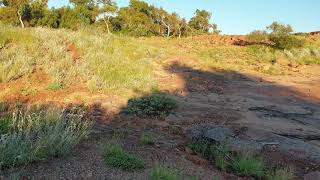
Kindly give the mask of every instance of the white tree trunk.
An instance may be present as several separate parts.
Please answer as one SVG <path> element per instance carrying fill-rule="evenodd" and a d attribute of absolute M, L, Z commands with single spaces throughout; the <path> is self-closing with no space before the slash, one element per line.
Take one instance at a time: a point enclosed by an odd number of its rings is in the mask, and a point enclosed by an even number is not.
<path fill-rule="evenodd" d="M 162 16 L 162 20 L 161 20 L 164 25 L 165 26 L 166 26 L 168 32 L 167 33 L 167 37 L 171 36 L 170 35 L 170 30 L 171 32 L 170 26 L 166 24 L 163 17 Z"/>
<path fill-rule="evenodd" d="M 22 28 L 25 28 L 24 22 L 23 22 L 21 14 L 19 10 L 18 9 L 17 14 Z"/>
<path fill-rule="evenodd" d="M 178 26 L 178 30 L 179 34 L 178 37 L 181 38 L 181 30 L 182 26 L 180 25 Z"/>
<path fill-rule="evenodd" d="M 107 28 L 107 31 L 109 35 L 111 33 L 110 30 L 108 22 L 109 22 L 110 17 L 109 16 L 107 21 L 105 16 L 105 14 L 103 19 Z"/>

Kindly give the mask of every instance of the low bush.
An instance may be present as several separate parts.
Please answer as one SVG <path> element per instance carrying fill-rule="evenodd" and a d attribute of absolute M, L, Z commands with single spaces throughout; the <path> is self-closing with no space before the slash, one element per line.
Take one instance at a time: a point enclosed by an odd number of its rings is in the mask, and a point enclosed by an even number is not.
<path fill-rule="evenodd" d="M 157 165 L 152 169 L 151 174 L 151 178 L 149 179 L 154 180 L 177 180 L 182 179 L 179 176 L 179 175 L 176 171 L 162 165 Z"/>
<path fill-rule="evenodd" d="M 274 43 L 274 47 L 281 49 L 287 49 L 300 48 L 304 46 L 305 42 L 305 40 L 297 38 L 296 36 L 288 34 L 271 34 L 270 36 L 270 40 Z"/>
<path fill-rule="evenodd" d="M 133 171 L 142 169 L 145 167 L 145 163 L 140 159 L 126 152 L 121 145 L 114 143 L 116 144 L 107 144 L 103 149 L 103 157 L 106 164 L 108 166 L 121 169 L 127 171 Z"/>
<path fill-rule="evenodd" d="M 268 33 L 265 31 L 263 31 L 257 30 L 252 32 L 246 36 L 246 41 L 254 43 L 258 43 L 263 42 L 268 40 Z"/>
<path fill-rule="evenodd" d="M 63 112 L 64 113 L 56 112 L 33 112 L 35 113 L 28 112 L 16 111 L 10 118 L 6 118 L 5 123 L 1 123 L 0 154 L 0 166 L 1 168 L 18 166 L 27 164 L 34 161 L 45 160 L 52 157 L 66 156 L 70 154 L 74 146 L 77 144 L 88 134 L 91 123 L 87 120 L 83 114 L 75 114 Z"/>
<path fill-rule="evenodd" d="M 154 94 L 149 96 L 138 98 L 130 99 L 128 102 L 127 107 L 123 109 L 123 113 L 124 112 L 128 114 L 134 114 L 140 116 L 166 116 L 170 114 L 171 112 L 177 108 L 177 104 L 176 101 L 162 94 Z"/>

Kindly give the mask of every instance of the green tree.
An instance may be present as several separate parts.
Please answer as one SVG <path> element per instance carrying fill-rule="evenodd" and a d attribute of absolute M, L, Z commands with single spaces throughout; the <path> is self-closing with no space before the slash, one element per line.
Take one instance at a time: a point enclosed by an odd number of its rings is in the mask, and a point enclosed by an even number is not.
<path fill-rule="evenodd" d="M 149 36 L 154 35 L 154 19 L 152 19 L 152 7 L 147 4 L 146 2 L 135 0 L 130 0 L 129 7 L 126 7 L 120 8 L 118 15 L 118 21 L 121 27 L 121 31 L 130 35 L 139 36 Z"/>
<path fill-rule="evenodd" d="M 49 27 L 54 28 L 58 28 L 60 23 L 60 16 L 59 11 L 53 8 L 53 9 L 48 10 L 48 9 L 44 11 L 43 17 L 38 21 L 37 25 Z"/>
<path fill-rule="evenodd" d="M 78 18 L 78 14 L 75 11 L 75 10 L 69 7 L 62 7 L 56 10 L 58 11 L 60 17 L 59 20 L 59 28 L 65 28 L 75 30 L 79 29 L 82 23 L 82 20 Z"/>
<path fill-rule="evenodd" d="M 7 7 L 8 9 L 6 12 L 16 13 L 15 14 L 14 16 L 13 14 L 11 15 L 16 17 L 15 21 L 19 21 L 20 24 L 23 29 L 25 27 L 24 20 L 29 18 L 30 17 L 30 13 L 28 5 L 29 5 L 30 1 L 31 0 L 1 0 L 0 3 L 3 6 Z M 13 23 L 15 23 L 14 21 Z"/>
<path fill-rule="evenodd" d="M 110 18 L 111 16 L 109 15 L 114 15 L 118 9 L 117 5 L 114 1 L 110 0 L 98 0 L 98 4 L 103 7 L 101 7 L 99 12 L 102 14 L 103 14 L 103 20 L 106 26 L 108 34 L 109 32 L 110 34 L 110 28 L 109 26 L 110 22 Z"/>
<path fill-rule="evenodd" d="M 267 27 L 267 30 L 271 31 L 270 36 L 269 34 L 269 39 L 273 42 L 274 46 L 275 47 L 281 49 L 285 49 L 300 48 L 304 46 L 305 42 L 305 40 L 299 38 L 291 34 L 293 31 L 293 29 L 291 25 L 285 25 L 277 22 L 273 22 L 272 24 Z"/>
<path fill-rule="evenodd" d="M 195 16 L 191 18 L 188 24 L 190 28 L 191 28 L 201 33 L 209 33 L 210 30 L 215 33 L 219 32 L 217 29 L 217 25 L 215 24 L 210 24 L 210 20 L 213 14 L 205 10 L 201 10 L 197 9 L 195 13 Z"/>
<path fill-rule="evenodd" d="M 40 23 L 42 19 L 44 17 L 48 10 L 48 0 L 35 0 L 31 2 L 30 7 L 30 14 L 29 25 L 32 26 L 41 25 Z"/>
<path fill-rule="evenodd" d="M 94 0 L 70 0 L 71 4 L 75 7 L 71 10 L 74 10 L 74 12 L 77 16 L 78 20 L 81 22 L 80 26 L 83 25 L 87 25 L 92 24 L 96 21 L 97 17 L 99 14 L 99 8 L 97 2 Z M 73 21 L 75 21 L 74 19 Z"/>
<path fill-rule="evenodd" d="M 293 29 L 291 25 L 285 25 L 277 22 L 273 22 L 272 24 L 267 27 L 267 30 L 271 31 L 271 33 L 276 34 L 289 34 L 293 32 Z"/>

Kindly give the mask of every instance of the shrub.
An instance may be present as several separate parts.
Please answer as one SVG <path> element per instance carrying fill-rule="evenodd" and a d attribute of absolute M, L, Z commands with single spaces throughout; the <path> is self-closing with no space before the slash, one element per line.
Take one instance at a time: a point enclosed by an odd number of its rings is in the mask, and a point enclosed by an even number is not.
<path fill-rule="evenodd" d="M 240 175 L 247 176 L 252 176 L 257 177 L 259 178 L 264 176 L 264 167 L 265 167 L 262 159 L 255 156 L 249 153 L 243 153 L 245 154 L 240 154 L 237 156 L 235 158 L 232 164 L 233 169 Z"/>
<path fill-rule="evenodd" d="M 156 138 L 154 134 L 150 133 L 143 133 L 140 138 L 139 141 L 140 144 L 147 145 L 151 145 L 155 144 Z"/>
<path fill-rule="evenodd" d="M 108 144 L 107 146 L 106 144 L 103 150 L 103 154 L 104 160 L 106 164 L 107 165 L 111 167 L 118 168 L 127 171 L 133 171 L 137 170 L 142 169 L 145 167 L 145 163 L 141 160 L 132 155 L 127 153 L 122 147 L 121 145 L 117 144 Z"/>
<path fill-rule="evenodd" d="M 263 31 L 257 30 L 252 32 L 246 36 L 246 41 L 256 43 L 264 42 L 264 41 L 268 40 L 268 33 L 265 31 Z"/>
<path fill-rule="evenodd" d="M 24 165 L 34 161 L 45 160 L 51 157 L 66 156 L 70 154 L 74 146 L 80 142 L 80 140 L 88 134 L 91 123 L 84 118 L 83 114 L 78 114 L 53 112 L 49 113 L 43 112 L 26 113 L 28 112 L 16 111 L 9 120 L 11 122 L 5 126 L 7 133 L 2 135 L 0 141 L 0 168 Z"/>
<path fill-rule="evenodd" d="M 166 116 L 170 114 L 171 112 L 177 108 L 177 104 L 176 101 L 164 95 L 160 94 L 152 94 L 154 95 L 146 96 L 146 97 L 130 99 L 126 108 L 124 108 L 124 112 L 128 114 L 134 114 L 140 116 Z"/>
<path fill-rule="evenodd" d="M 157 165 L 152 169 L 151 174 L 151 178 L 149 179 L 154 180 L 177 180 L 182 178 L 179 178 L 179 176 L 177 172 L 162 165 Z"/>
<path fill-rule="evenodd" d="M 300 48 L 304 46 L 305 42 L 305 40 L 301 39 L 298 38 L 293 35 L 287 34 L 277 33 L 279 34 L 272 34 L 270 35 L 270 39 L 274 44 L 275 47 L 281 49 L 287 49 Z"/>

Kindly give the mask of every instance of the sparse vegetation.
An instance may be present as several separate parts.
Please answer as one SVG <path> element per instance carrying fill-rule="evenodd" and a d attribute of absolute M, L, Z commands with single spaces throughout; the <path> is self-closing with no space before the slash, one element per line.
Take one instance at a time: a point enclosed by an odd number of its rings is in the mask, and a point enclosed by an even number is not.
<path fill-rule="evenodd" d="M 262 158 L 259 157 L 250 153 L 241 153 L 236 155 L 228 150 L 228 148 L 222 145 L 215 144 L 207 141 L 200 141 L 195 142 L 191 141 L 188 146 L 193 152 L 203 157 L 208 160 L 218 168 L 224 171 L 232 171 L 242 176 L 261 178 L 267 177 L 266 171 L 267 171 L 265 164 Z M 276 177 L 276 175 L 272 175 L 272 177 Z M 278 172 L 279 175 L 283 172 Z"/>
<path fill-rule="evenodd" d="M 177 108 L 177 103 L 171 98 L 165 95 L 161 94 L 153 94 L 151 95 L 139 98 L 130 99 L 128 102 L 127 108 L 126 106 L 123 111 L 126 113 L 130 114 L 134 114 L 140 116 L 161 116 L 161 117 L 169 115 L 171 112 Z"/>
<path fill-rule="evenodd" d="M 171 161 L 180 160 L 184 163 L 188 160 L 187 169 L 209 163 L 224 174 L 229 172 L 235 176 L 259 179 L 291 180 L 300 175 L 300 167 L 295 169 L 272 167 L 256 154 L 235 152 L 217 141 L 209 140 L 188 142 L 187 156 L 176 157 L 183 145 L 187 128 L 201 122 L 227 122 L 236 120 L 257 104 L 269 104 L 275 100 L 266 97 L 279 95 L 283 98 L 278 103 L 283 102 L 292 97 L 296 107 L 301 101 L 313 110 L 317 103 L 309 103 L 313 97 L 318 98 L 315 92 L 317 88 L 311 88 L 316 82 L 318 66 L 311 67 L 306 65 L 320 65 L 320 36 L 316 33 L 294 33 L 293 26 L 274 22 L 263 30 L 257 30 L 247 35 L 219 35 L 218 26 L 212 22 L 213 14 L 206 10 L 197 9 L 193 17 L 187 20 L 178 14 L 150 4 L 142 0 L 129 0 L 127 7 L 118 7 L 115 0 L 69 0 L 69 5 L 49 9 L 47 0 L 0 0 L 0 179 L 9 177 L 10 174 L 2 176 L 2 170 L 10 173 L 23 168 L 31 163 L 70 155 L 77 144 L 92 132 L 94 141 L 86 142 L 91 145 L 88 149 L 96 154 L 95 143 L 101 140 L 101 132 L 120 142 L 104 144 L 100 157 L 103 161 L 99 165 L 123 170 L 125 175 L 147 176 L 135 171 L 143 170 L 151 180 L 176 180 L 187 174 L 166 166 L 158 164 L 151 169 L 149 163 L 163 154 Z M 63 110 L 51 108 L 19 109 L 25 105 L 42 104 L 46 102 L 53 106 L 63 106 L 67 104 L 87 103 L 88 109 L 71 105 Z M 211 177 L 217 171 L 207 172 L 207 170 L 189 174 L 197 178 L 201 176 Z M 134 155 L 136 150 L 149 151 L 159 149 L 143 158 Z M 242 123 L 251 122 L 260 123 L 267 127 L 272 126 L 272 122 L 264 123 L 260 117 Z M 262 118 L 277 118 L 279 126 L 288 122 L 286 117 L 275 117 L 271 116 Z M 231 125 L 241 133 L 248 132 L 237 124 Z M 269 111 L 275 114 L 288 114 L 272 107 Z M 93 124 L 98 128 L 91 130 L 91 117 L 99 122 Z M 314 120 L 318 112 L 311 112 L 307 119 Z M 76 149 L 83 164 L 82 147 Z M 135 146 L 129 153 L 124 142 Z M 295 129 L 301 129 L 300 124 L 289 126 Z M 293 144 L 279 142 L 279 146 Z M 19 108 L 11 109 L 16 103 Z M 274 128 L 269 128 L 270 132 L 275 132 Z M 257 113 L 264 113 L 260 109 Z"/>
<path fill-rule="evenodd" d="M 110 144 L 106 144 L 103 149 L 103 157 L 106 164 L 107 165 L 111 167 L 118 168 L 127 171 L 134 171 L 143 169 L 145 167 L 145 163 L 140 159 L 131 154 L 127 153 L 120 144 L 114 143 Z"/>
<path fill-rule="evenodd" d="M 62 156 L 66 156 L 70 154 L 74 146 L 80 142 L 88 133 L 91 124 L 82 114 L 64 113 L 60 113 L 55 111 L 47 112 L 38 111 L 33 113 L 32 112 L 16 111 L 10 116 L 1 117 L 1 130 L 0 153 L 0 168 L 24 165 L 34 161 L 46 160 L 52 157 Z"/>
<path fill-rule="evenodd" d="M 294 172 L 292 168 L 281 168 L 279 169 L 280 168 L 276 169 L 273 173 L 272 171 L 271 173 L 267 175 L 267 179 L 270 180 L 293 180 L 295 177 Z"/>
<path fill-rule="evenodd" d="M 181 178 L 177 172 L 171 168 L 165 167 L 167 166 L 157 164 L 151 171 L 151 180 L 177 180 L 181 179 Z"/>
<path fill-rule="evenodd" d="M 264 163 L 262 159 L 250 153 L 244 153 L 236 156 L 234 160 L 233 159 L 232 167 L 239 175 L 248 176 L 253 176 L 259 178 L 263 177 L 265 172 L 265 167 Z"/>
<path fill-rule="evenodd" d="M 156 137 L 154 133 L 146 132 L 142 134 L 139 140 L 139 143 L 145 145 L 154 145 L 156 142 Z"/>
<path fill-rule="evenodd" d="M 65 88 L 64 87 L 64 84 L 60 82 L 53 82 L 49 84 L 47 88 L 49 90 L 55 91 L 61 89 Z"/>
<path fill-rule="evenodd" d="M 268 33 L 265 31 L 263 31 L 257 30 L 252 32 L 246 36 L 246 41 L 254 43 L 259 43 L 264 42 L 268 40 Z"/>

